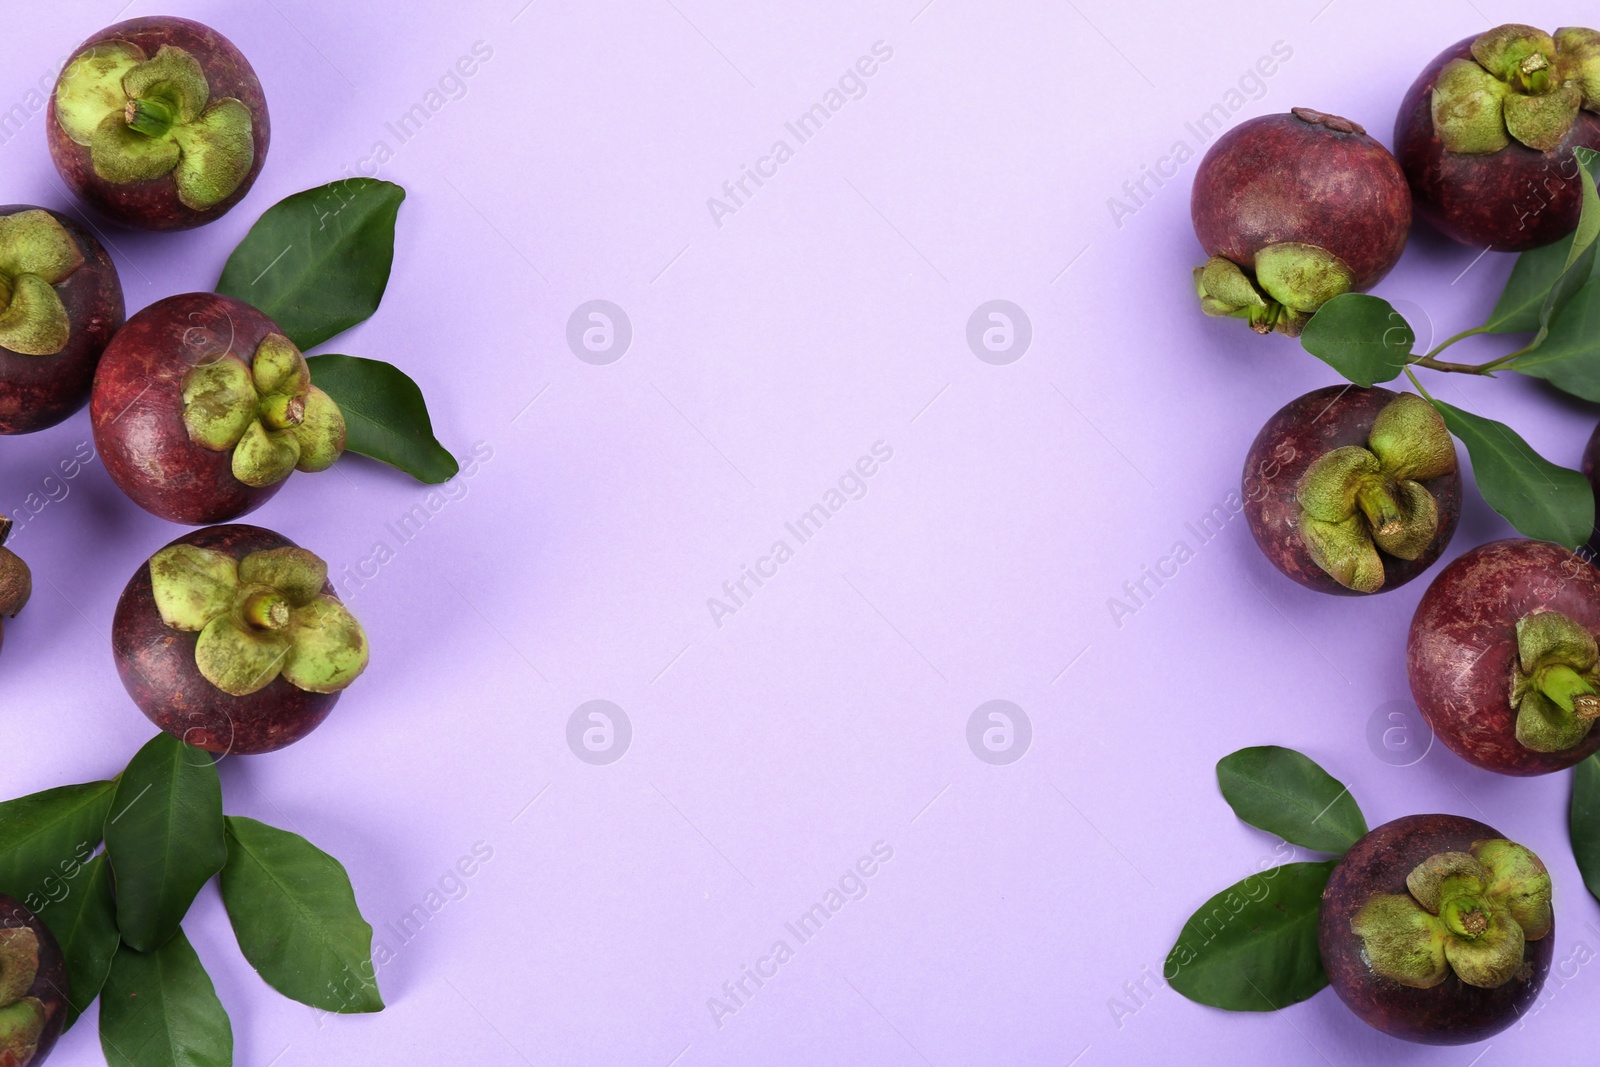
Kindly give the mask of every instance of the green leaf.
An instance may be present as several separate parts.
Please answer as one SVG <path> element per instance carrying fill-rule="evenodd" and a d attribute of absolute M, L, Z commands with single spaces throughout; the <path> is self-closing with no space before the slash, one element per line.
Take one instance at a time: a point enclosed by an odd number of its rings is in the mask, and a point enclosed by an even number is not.
<path fill-rule="evenodd" d="M 175 933 L 199 889 L 222 868 L 227 858 L 220 781 L 212 756 L 162 732 L 142 748 L 130 762 L 121 779 L 106 830 L 106 848 L 115 877 L 118 923 L 124 940 L 138 951 L 153 952 Z"/>
<path fill-rule="evenodd" d="M 1318 949 L 1317 929 L 1321 894 L 1336 862 L 1292 863 L 1249 876 L 1208 900 L 1186 923 L 1166 962 L 1164 972 L 1174 990 L 1199 1003 L 1234 1011 L 1270 1011 L 1307 999 L 1328 984 Z"/>
<path fill-rule="evenodd" d="M 1581 473 L 1554 465 L 1537 454 L 1515 431 L 1501 423 L 1472 414 L 1437 400 L 1431 400 L 1451 432 L 1466 445 L 1479 491 L 1487 503 L 1521 533 L 1530 538 L 1555 542 L 1574 550 L 1588 540 L 1594 524 L 1595 500 L 1589 483 Z"/>
<path fill-rule="evenodd" d="M 60 945 L 67 964 L 69 993 L 65 1026 L 69 1029 L 100 993 L 120 941 L 112 892 L 109 866 L 101 853 L 82 866 L 69 884 L 68 894 L 39 914 Z"/>
<path fill-rule="evenodd" d="M 1537 351 L 1519 358 L 1508 365 L 1509 369 L 1546 380 L 1563 391 L 1586 400 L 1600 402 L 1600 273 L 1596 273 L 1553 320 L 1547 338 Z"/>
<path fill-rule="evenodd" d="M 223 900 L 244 956 L 270 986 L 291 999 L 332 1012 L 353 1013 L 381 1011 L 384 1006 L 375 978 L 376 970 L 371 961 L 372 929 L 359 912 L 349 877 L 340 862 L 299 836 L 250 819 L 229 816 L 227 823 L 229 858 L 220 878 Z"/>
<path fill-rule="evenodd" d="M 1313 851 L 1339 855 L 1365 835 L 1368 829 L 1362 813 L 1348 789 L 1309 758 L 1293 750 L 1276 746 L 1244 748 L 1223 758 L 1216 767 L 1221 793 L 1241 820 Z"/>
<path fill-rule="evenodd" d="M 1592 755 L 1574 768 L 1573 788 L 1569 810 L 1569 832 L 1574 858 L 1588 891 L 1600 901 L 1600 755 Z"/>
<path fill-rule="evenodd" d="M 54 788 L 0 804 L 0 892 L 19 900 L 32 910 L 39 911 L 49 902 L 52 884 L 92 856 L 99 844 L 115 786 L 113 782 L 106 781 Z"/>
<path fill-rule="evenodd" d="M 347 449 L 387 463 L 431 485 L 447 481 L 459 471 L 459 464 L 435 439 L 425 401 L 416 383 L 392 365 L 376 360 L 332 354 L 308 358 L 313 384 L 327 392 L 339 406 L 347 424 Z"/>
<path fill-rule="evenodd" d="M 406 194 L 399 185 L 367 178 L 352 178 L 292 195 L 269 209 L 230 256 L 217 287 L 218 292 L 252 304 L 270 317 L 303 352 L 367 319 L 377 310 L 387 285 L 393 260 L 397 214 Z"/>
<path fill-rule="evenodd" d="M 1561 273 L 1550 288 L 1540 308 L 1534 339 L 1518 355 L 1536 352 L 1547 340 L 1553 319 L 1561 313 L 1590 279 L 1596 257 L 1596 241 L 1600 236 L 1600 195 L 1597 191 L 1594 171 L 1600 164 L 1600 155 L 1579 147 L 1576 152 L 1580 165 L 1579 174 L 1582 185 L 1582 205 L 1579 222 L 1568 247 L 1568 254 Z"/>
<path fill-rule="evenodd" d="M 1393 380 L 1405 369 L 1416 340 L 1412 327 L 1387 301 L 1365 294 L 1347 293 L 1329 300 L 1305 325 L 1300 340 L 1306 350 L 1332 367 L 1351 382 L 1364 387 Z"/>
<path fill-rule="evenodd" d="M 1565 270 L 1576 234 L 1554 243 L 1519 254 L 1500 299 L 1481 332 L 1496 334 L 1534 332 L 1538 330 L 1544 303 L 1552 287 Z"/>
<path fill-rule="evenodd" d="M 233 1060 L 233 1035 L 229 1018 L 202 963 L 180 929 L 154 953 L 141 953 L 124 944 L 116 954 L 102 994 L 100 1030 L 102 1049 L 109 1067 L 231 1067 Z"/>

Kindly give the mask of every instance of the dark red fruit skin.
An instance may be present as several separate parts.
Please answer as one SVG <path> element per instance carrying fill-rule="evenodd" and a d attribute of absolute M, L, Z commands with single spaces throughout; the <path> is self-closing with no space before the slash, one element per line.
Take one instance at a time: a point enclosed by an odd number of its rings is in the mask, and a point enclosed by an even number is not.
<path fill-rule="evenodd" d="M 166 732 L 204 750 L 221 754 L 253 755 L 278 750 L 306 736 L 329 715 L 341 695 L 309 693 L 294 686 L 281 676 L 254 694 L 240 698 L 221 692 L 202 676 L 194 660 L 198 634 L 170 629 L 162 620 L 154 600 L 148 566 L 141 566 L 125 587 L 114 614 L 112 641 L 118 672 L 129 695 L 149 719 Z M 238 559 L 257 551 L 294 546 L 292 541 L 276 533 L 251 525 L 234 524 L 193 531 L 171 542 L 225 552 Z M 333 585 L 326 583 L 323 592 L 334 594 Z"/>
<path fill-rule="evenodd" d="M 1579 146 L 1600 150 L 1600 116 L 1581 110 L 1567 137 L 1558 148 L 1542 153 L 1515 142 L 1493 155 L 1461 155 L 1445 151 L 1434 130 L 1431 108 L 1433 90 L 1443 67 L 1454 59 L 1471 59 L 1472 37 L 1447 48 L 1423 70 L 1406 94 L 1399 111 L 1394 134 L 1396 154 L 1412 188 L 1417 214 L 1442 234 L 1466 246 L 1518 252 L 1546 245 L 1569 235 L 1576 227 L 1581 209 L 1582 187 L 1572 149 Z"/>
<path fill-rule="evenodd" d="M 84 264 L 55 289 L 66 310 L 72 328 L 68 344 L 61 352 L 50 356 L 24 355 L 0 347 L 0 436 L 30 433 L 55 425 L 80 409 L 88 399 L 95 371 L 103 350 L 125 320 L 124 296 L 116 266 L 98 240 L 73 219 L 56 212 L 23 205 L 0 206 L 0 218 L 31 210 L 45 210 L 68 231 L 83 256 Z"/>
<path fill-rule="evenodd" d="M 1540 609 L 1560 611 L 1594 634 L 1600 632 L 1600 572 L 1560 545 L 1524 539 L 1505 539 L 1466 552 L 1441 571 L 1423 597 L 1412 620 L 1407 643 L 1407 668 L 1414 700 L 1437 737 L 1453 751 L 1479 767 L 1508 775 L 1531 776 L 1561 770 L 1579 763 L 1600 748 L 1600 729 L 1593 729 L 1580 745 L 1561 753 L 1540 753 L 1524 748 L 1515 739 L 1515 712 L 1508 699 L 1517 652 L 1515 625 L 1521 616 Z"/>
<path fill-rule="evenodd" d="M 1542 939 L 1525 943 L 1525 971 L 1493 990 L 1465 985 L 1452 971 L 1443 983 L 1431 989 L 1414 989 L 1373 973 L 1364 959 L 1362 939 L 1351 931 L 1350 921 L 1374 893 L 1407 894 L 1406 875 L 1427 857 L 1446 851 L 1468 851 L 1475 842 L 1504 838 L 1492 828 L 1469 818 L 1437 814 L 1407 816 L 1376 828 L 1354 845 L 1338 862 L 1323 893 L 1318 932 L 1320 954 L 1332 988 L 1352 1012 L 1379 1031 L 1410 1041 L 1440 1045 L 1465 1044 L 1484 1040 L 1511 1025 L 1537 998 L 1554 953 L 1554 926 Z"/>
<path fill-rule="evenodd" d="M 1191 195 L 1191 214 L 1196 234 L 1208 256 L 1222 256 L 1249 270 L 1258 251 L 1267 245 L 1289 241 L 1317 245 L 1339 256 L 1354 273 L 1353 289 L 1364 292 L 1382 279 L 1397 262 L 1405 247 L 1412 218 L 1411 195 L 1399 165 L 1384 146 L 1364 133 L 1343 133 L 1284 113 L 1241 122 L 1217 141 L 1207 153 L 1197 171 Z"/>
<path fill-rule="evenodd" d="M 195 526 L 234 519 L 258 508 L 274 495 L 285 481 L 260 488 L 249 487 L 233 476 L 231 451 L 214 452 L 192 442 L 182 418 L 184 379 L 191 368 L 231 353 L 250 365 L 261 339 L 280 330 L 271 320 L 251 306 L 218 294 L 189 294 L 165 299 L 134 315 L 106 348 L 96 375 L 89 409 L 96 447 L 112 479 L 140 506 L 166 520 Z"/>
<path fill-rule="evenodd" d="M 254 164 L 233 194 L 207 210 L 197 211 L 180 203 L 172 176 L 120 185 L 105 181 L 95 173 L 88 147 L 73 142 L 56 119 L 54 93 L 47 112 L 47 130 L 50 153 L 61 176 L 79 197 L 114 221 L 133 228 L 162 231 L 181 230 L 200 226 L 220 218 L 248 194 L 265 162 L 270 142 L 270 117 L 261 85 L 249 62 L 225 36 L 198 22 L 171 16 L 136 18 L 108 27 L 83 42 L 72 54 L 73 58 L 92 45 L 113 41 L 132 42 L 152 57 L 163 44 L 187 50 L 198 62 L 210 85 L 212 101 L 230 97 L 238 99 L 253 115 Z"/>
<path fill-rule="evenodd" d="M 55 938 L 43 923 L 31 910 L 10 896 L 0 894 L 0 928 L 31 928 L 39 941 L 39 968 L 34 982 L 27 995 L 38 999 L 45 1008 L 46 1022 L 29 1067 L 42 1067 L 62 1030 L 68 1006 L 67 998 L 68 978 L 64 956 Z"/>
<path fill-rule="evenodd" d="M 1352 445 L 1365 446 L 1376 415 L 1399 394 L 1385 389 L 1336 386 L 1312 391 L 1282 407 L 1262 428 L 1247 455 L 1241 488 L 1244 510 L 1251 531 L 1260 549 L 1280 571 L 1303 586 L 1320 592 L 1355 596 L 1364 595 L 1339 584 L 1312 560 L 1299 531 L 1300 508 L 1297 496 L 1299 480 L 1314 460 L 1335 448 Z M 1458 472 L 1422 483 L 1434 496 L 1439 508 L 1439 529 L 1431 545 L 1416 560 L 1406 561 L 1384 554 L 1385 582 L 1379 593 L 1395 589 L 1427 570 L 1447 547 L 1461 515 L 1461 486 Z"/>

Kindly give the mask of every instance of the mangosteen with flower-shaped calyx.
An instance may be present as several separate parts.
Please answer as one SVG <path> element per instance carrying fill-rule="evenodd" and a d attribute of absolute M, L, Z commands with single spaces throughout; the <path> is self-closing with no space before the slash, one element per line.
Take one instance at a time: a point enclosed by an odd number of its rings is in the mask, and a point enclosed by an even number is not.
<path fill-rule="evenodd" d="M 1600 33 L 1586 28 L 1563 28 L 1552 34 L 1527 25 L 1507 24 L 1455 44 L 1436 57 L 1414 82 L 1401 105 L 1395 131 L 1396 154 L 1410 183 L 1419 215 L 1450 239 L 1476 247 L 1519 252 L 1549 244 L 1571 233 L 1577 225 L 1583 194 L 1574 148 L 1600 149 Z"/>
<path fill-rule="evenodd" d="M 247 193 L 262 168 L 270 140 L 269 116 L 259 81 L 243 54 L 224 36 L 197 22 L 166 16 L 130 20 L 105 29 L 82 44 L 61 73 L 50 102 L 48 128 L 51 153 L 62 176 L 79 196 L 124 226 L 156 230 L 184 229 L 202 225 L 223 215 Z"/>
<path fill-rule="evenodd" d="M 197 293 L 165 299 L 133 316 L 107 349 L 96 375 L 90 410 L 96 445 L 112 479 L 141 507 L 171 521 L 198 525 L 237 518 L 269 500 L 293 471 L 316 472 L 327 469 L 345 450 L 345 422 L 335 401 L 312 384 L 305 358 L 269 318 L 248 304 L 216 294 Z"/>
<path fill-rule="evenodd" d="M 1368 1024 L 1395 1037 L 1431 1044 L 1460 1044 L 1484 1040 L 1515 1022 L 1537 998 L 1552 956 L 1554 920 L 1551 877 L 1537 855 L 1477 821 L 1451 815 L 1420 815 L 1399 819 L 1369 832 L 1340 859 L 1324 890 L 1318 928 L 1319 950 L 1330 983 L 1347 1006 Z"/>
<path fill-rule="evenodd" d="M 95 368 L 108 342 L 124 321 L 124 298 L 116 267 L 99 242 L 73 219 L 46 209 L 15 205 L 0 208 L 0 435 L 29 433 L 52 426 L 79 410 L 88 399 Z"/>
<path fill-rule="evenodd" d="M 68 1007 L 66 996 L 67 974 L 64 956 L 54 937 L 32 911 L 13 898 L 0 894 L 0 1067 L 42 1067 L 62 1029 Z"/>
<path fill-rule="evenodd" d="M 1396 588 L 1428 568 L 1446 548 L 1459 518 L 1461 493 L 1455 444 L 1435 408 L 1416 394 L 1345 386 L 1315 390 L 1284 406 L 1260 431 L 1248 455 L 1241 490 L 1245 515 L 1260 549 L 1281 572 L 1310 589 L 1337 594 L 1368 594 Z"/>
<path fill-rule="evenodd" d="M 324 720 L 342 693 L 366 668 L 369 652 L 363 628 L 334 594 L 324 561 L 275 533 L 245 524 L 198 530 L 166 546 L 134 575 L 119 601 L 113 623 L 113 647 L 123 684 L 143 712 L 163 730 L 209 752 L 242 754 L 274 751 L 302 738 Z"/>

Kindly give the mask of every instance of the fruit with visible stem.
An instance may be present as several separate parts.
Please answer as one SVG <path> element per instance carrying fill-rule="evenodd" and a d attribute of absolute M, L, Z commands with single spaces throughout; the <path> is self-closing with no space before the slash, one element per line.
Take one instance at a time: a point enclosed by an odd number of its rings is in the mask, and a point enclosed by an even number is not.
<path fill-rule="evenodd" d="M 67 1009 L 67 974 L 64 956 L 54 937 L 32 911 L 13 898 L 0 893 L 0 1065 L 19 1067 L 42 1067 L 63 1028 Z"/>
<path fill-rule="evenodd" d="M 1265 116 L 1242 122 L 1212 145 L 1197 171 L 1191 197 L 1192 224 L 1209 261 L 1193 273 L 1202 308 L 1209 315 L 1242 318 L 1258 333 L 1278 332 L 1295 337 L 1322 303 L 1346 292 L 1366 292 L 1388 273 L 1404 251 L 1412 219 L 1411 195 L 1401 169 L 1391 154 L 1358 124 L 1306 108 L 1294 108 L 1290 113 Z"/>
<path fill-rule="evenodd" d="M 125 317 L 123 292 L 115 265 L 97 239 L 70 217 L 43 208 L 13 205 L 0 208 L 0 435 L 29 433 L 55 425 L 81 408 L 87 400 L 98 360 Z"/>
<path fill-rule="evenodd" d="M 216 294 L 198 293 L 164 299 L 133 316 L 108 346 L 95 377 L 90 412 L 96 446 L 112 479 L 141 507 L 169 521 L 197 525 L 237 518 L 267 502 L 294 470 L 314 472 L 329 468 L 344 450 L 345 423 L 336 403 L 312 384 L 305 359 L 270 319 L 245 303 Z"/>
<path fill-rule="evenodd" d="M 181 18 L 163 16 L 133 19 L 104 29 L 81 44 L 63 69 L 50 100 L 47 124 L 49 147 L 59 173 L 77 195 L 115 221 L 134 228 L 158 230 L 192 229 L 221 217 L 247 194 L 264 164 L 270 141 L 270 119 L 261 86 L 248 61 L 226 37 L 202 24 Z"/>
<path fill-rule="evenodd" d="M 112 643 L 119 674 L 132 700 L 158 727 L 192 745 L 219 754 L 256 754 L 278 750 L 306 736 L 328 716 L 344 691 L 366 667 L 369 653 L 364 630 L 336 596 L 323 561 L 280 535 L 258 527 L 238 524 L 196 530 L 172 542 L 140 567 L 124 589 L 113 618 Z"/>
<path fill-rule="evenodd" d="M 1537 856 L 1479 821 L 1438 814 L 1403 817 L 1372 830 L 1341 857 L 1324 890 L 1318 924 L 1319 949 L 1329 982 L 1343 1002 L 1363 1021 L 1391 1036 L 1428 1044 L 1463 1044 L 1485 1040 L 1516 1022 L 1537 998 L 1552 959 L 1554 922 L 1550 876 Z"/>
<path fill-rule="evenodd" d="M 1449 544 L 1460 515 L 1461 489 L 1454 443 L 1434 407 L 1414 394 L 1345 386 L 1319 389 L 1290 402 L 1266 423 L 1248 452 L 1241 488 L 1243 510 L 1259 548 L 1281 572 L 1307 588 L 1334 594 L 1358 595 L 1395 589 L 1429 568 Z"/>
<path fill-rule="evenodd" d="M 1583 190 L 1574 148 L 1600 149 L 1600 34 L 1588 29 L 1566 28 L 1550 34 L 1527 25 L 1502 25 L 1448 47 L 1425 68 L 1405 95 L 1395 125 L 1395 152 L 1410 182 L 1418 215 L 1445 236 L 1472 247 L 1520 252 L 1552 243 L 1571 233 L 1578 223 Z"/>
<path fill-rule="evenodd" d="M 1454 752 L 1481 768 L 1512 775 L 1537 775 L 1573 767 L 1600 748 L 1600 731 L 1592 728 L 1600 713 L 1600 571 L 1560 545 L 1524 539 L 1504 539 L 1472 549 L 1444 567 L 1422 598 L 1411 623 L 1407 646 L 1407 668 L 1414 699 L 1436 736 Z"/>

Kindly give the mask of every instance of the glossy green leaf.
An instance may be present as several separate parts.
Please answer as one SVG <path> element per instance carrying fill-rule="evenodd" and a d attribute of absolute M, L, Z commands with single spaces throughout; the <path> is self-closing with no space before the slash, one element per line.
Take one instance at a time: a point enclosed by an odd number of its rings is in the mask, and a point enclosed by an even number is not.
<path fill-rule="evenodd" d="M 1217 765 L 1218 782 L 1224 797 L 1242 821 L 1316 852 L 1341 854 L 1368 832 L 1364 817 L 1349 790 L 1309 758 L 1293 750 L 1276 746 L 1244 748 L 1223 758 Z"/>
<path fill-rule="evenodd" d="M 233 1037 L 230 1020 L 202 963 L 180 929 L 155 952 L 141 953 L 124 944 L 116 954 L 102 993 L 100 1012 L 100 1043 L 109 1067 L 231 1067 L 233 1060 Z"/>
<path fill-rule="evenodd" d="M 1596 899 L 1600 901 L 1600 755 L 1592 755 L 1574 768 L 1573 785 L 1569 809 L 1569 834 L 1575 861 L 1587 888 Z"/>
<path fill-rule="evenodd" d="M 1405 369 L 1416 340 L 1412 327 L 1387 301 L 1366 294 L 1348 293 L 1329 300 L 1304 327 L 1300 340 L 1306 350 L 1332 367 L 1352 383 L 1365 387 L 1393 380 Z"/>
<path fill-rule="evenodd" d="M 245 301 L 266 313 L 303 352 L 369 318 L 380 304 L 391 273 L 398 212 L 406 193 L 399 185 L 367 178 L 351 178 L 293 195 L 269 209 L 231 255 L 217 287 L 218 292 Z"/>
<path fill-rule="evenodd" d="M 1575 549 L 1587 540 L 1594 526 L 1595 499 L 1588 481 L 1581 473 L 1557 466 L 1537 454 L 1515 431 L 1501 423 L 1472 414 L 1437 400 L 1432 401 L 1452 433 L 1467 446 L 1477 486 L 1485 501 L 1523 535 Z"/>
<path fill-rule="evenodd" d="M 1539 349 L 1510 363 L 1509 369 L 1546 380 L 1563 391 L 1586 400 L 1600 402 L 1600 272 L 1597 272 L 1552 321 L 1548 336 Z"/>
<path fill-rule="evenodd" d="M 435 484 L 450 480 L 460 470 L 457 462 L 435 437 L 423 395 L 415 383 L 401 371 L 385 362 L 342 355 L 322 355 L 308 358 L 314 384 L 334 398 L 344 416 L 347 428 L 346 448 L 398 468 L 425 483 Z"/>
<path fill-rule="evenodd" d="M 1562 271 L 1551 286 L 1540 309 L 1534 339 L 1521 351 L 1525 354 L 1537 352 L 1548 338 L 1552 322 L 1587 284 L 1591 276 L 1597 253 L 1596 241 L 1600 238 L 1600 194 L 1597 190 L 1594 171 L 1600 164 L 1600 156 L 1581 147 L 1577 152 L 1583 199 L 1579 222 L 1568 246 L 1568 254 Z M 1510 365 L 1515 369 L 1517 360 Z"/>
<path fill-rule="evenodd" d="M 1493 313 L 1482 328 L 1482 332 L 1496 334 L 1534 332 L 1538 330 L 1544 303 L 1552 287 L 1565 270 L 1574 240 L 1573 235 L 1551 244 L 1519 254 Z"/>
<path fill-rule="evenodd" d="M 50 900 L 51 887 L 91 857 L 99 845 L 115 787 L 113 782 L 105 781 L 50 789 L 0 804 L 0 892 L 19 900 L 32 909 L 39 910 Z"/>
<path fill-rule="evenodd" d="M 67 885 L 67 893 L 60 899 L 52 902 L 40 915 L 62 949 L 68 968 L 69 994 L 65 1026 L 69 1029 L 100 993 L 120 941 L 108 862 L 102 852 L 80 868 Z"/>
<path fill-rule="evenodd" d="M 337 860 L 297 835 L 244 817 L 227 818 L 229 859 L 221 875 L 221 894 L 244 956 L 270 986 L 291 999 L 332 1012 L 354 1013 L 382 1011 L 383 1006 L 371 957 L 372 929 L 360 914 L 347 872 Z"/>
<path fill-rule="evenodd" d="M 1174 989 L 1195 1002 L 1235 1011 L 1271 1011 L 1307 999 L 1327 984 L 1318 946 L 1317 930 L 1321 893 L 1336 863 L 1292 863 L 1254 874 L 1213 896 L 1189 918 L 1167 959 L 1163 972 Z"/>
<path fill-rule="evenodd" d="M 199 889 L 222 868 L 227 858 L 220 781 L 212 756 L 162 732 L 138 751 L 122 776 L 106 827 L 106 848 L 115 877 L 118 922 L 124 940 L 138 951 L 153 952 L 175 933 Z"/>

